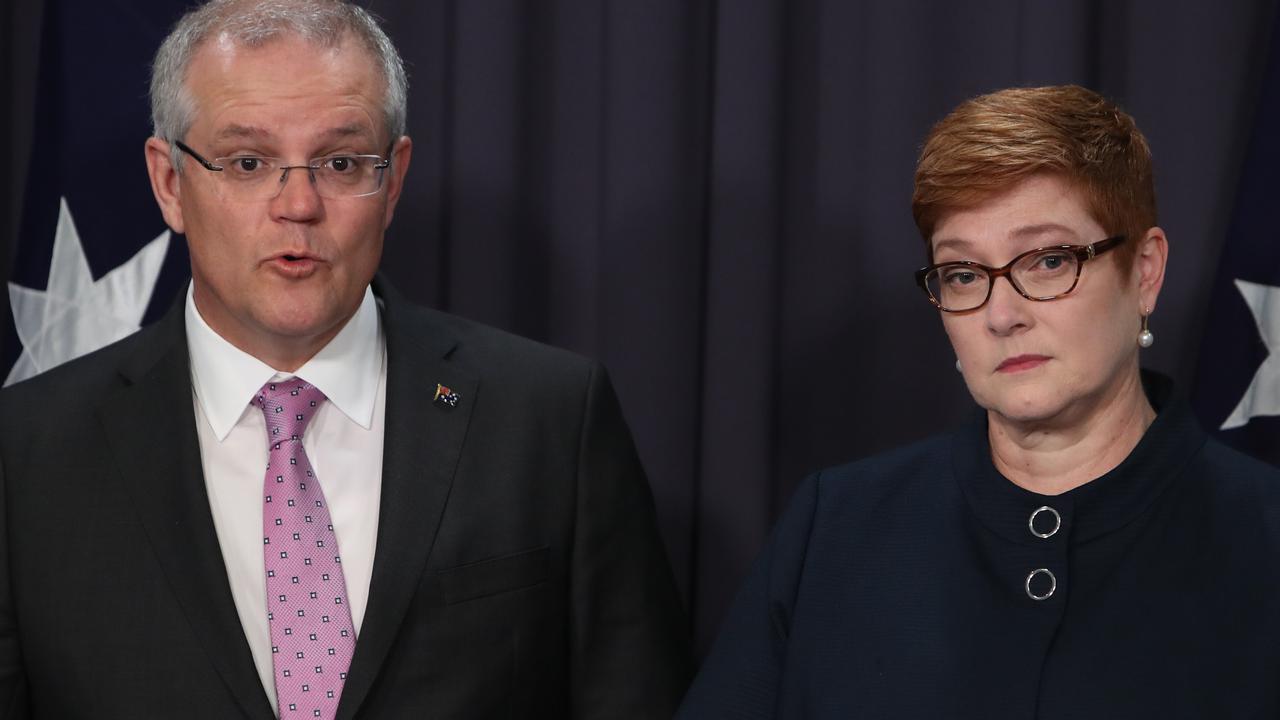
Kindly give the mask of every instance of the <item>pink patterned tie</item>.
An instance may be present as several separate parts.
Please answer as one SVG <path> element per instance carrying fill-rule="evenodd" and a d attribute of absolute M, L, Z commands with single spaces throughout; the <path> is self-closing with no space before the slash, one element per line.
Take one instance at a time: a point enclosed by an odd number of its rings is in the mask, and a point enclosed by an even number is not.
<path fill-rule="evenodd" d="M 264 483 L 264 550 L 268 612 L 279 714 L 280 718 L 334 718 L 356 641 L 335 533 L 325 499 L 302 445 L 303 431 L 326 398 L 321 391 L 297 377 L 263 386 L 253 401 L 265 415 L 270 451 Z"/>

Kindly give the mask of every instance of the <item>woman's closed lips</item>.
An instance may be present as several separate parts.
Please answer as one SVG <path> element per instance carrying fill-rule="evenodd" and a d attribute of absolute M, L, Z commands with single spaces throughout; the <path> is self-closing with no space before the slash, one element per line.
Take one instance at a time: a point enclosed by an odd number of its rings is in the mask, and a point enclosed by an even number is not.
<path fill-rule="evenodd" d="M 997 372 L 1012 373 L 1020 372 L 1032 369 L 1041 365 L 1051 359 L 1047 356 L 1032 354 L 1024 354 L 1015 356 L 1006 359 L 997 366 Z"/>

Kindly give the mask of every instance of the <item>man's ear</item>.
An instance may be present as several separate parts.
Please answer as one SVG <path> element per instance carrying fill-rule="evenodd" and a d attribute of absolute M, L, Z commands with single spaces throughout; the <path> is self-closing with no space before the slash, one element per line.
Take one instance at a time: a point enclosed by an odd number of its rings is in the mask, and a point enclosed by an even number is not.
<path fill-rule="evenodd" d="M 180 177 L 171 160 L 169 143 L 156 137 L 151 137 L 146 141 L 144 149 L 147 168 L 153 193 L 167 225 L 176 233 L 184 233 L 184 228 L 180 188 Z"/>
<path fill-rule="evenodd" d="M 1136 250 L 1133 271 L 1137 277 L 1139 297 L 1142 306 L 1137 310 L 1144 314 L 1154 311 L 1163 283 L 1168 255 L 1168 246 L 1167 239 L 1162 229 L 1158 227 L 1151 227 L 1141 239 Z"/>
<path fill-rule="evenodd" d="M 384 230 L 390 225 L 397 203 L 402 191 L 405 176 L 410 163 L 412 152 L 412 139 L 408 136 L 401 136 L 393 146 L 392 157 L 388 175 L 385 180 L 386 184 L 387 201 L 384 219 Z"/>

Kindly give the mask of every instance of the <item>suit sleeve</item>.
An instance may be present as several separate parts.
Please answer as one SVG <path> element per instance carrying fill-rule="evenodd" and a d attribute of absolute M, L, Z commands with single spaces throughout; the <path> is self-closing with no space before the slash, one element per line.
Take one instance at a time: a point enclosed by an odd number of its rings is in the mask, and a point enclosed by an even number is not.
<path fill-rule="evenodd" d="M 653 499 L 617 399 L 603 368 L 593 363 L 589 379 L 579 445 L 576 508 L 571 574 L 572 620 L 572 703 L 574 719 L 645 718 L 670 719 L 693 673 L 687 623 L 657 525 Z"/>
<path fill-rule="evenodd" d="M 714 644 L 677 715 L 677 720 L 765 720 L 777 717 L 779 689 L 785 675 L 787 639 L 796 610 L 796 599 L 817 503 L 819 482 L 815 474 L 801 485 L 766 546 L 754 563 L 725 620 Z"/>
<path fill-rule="evenodd" d="M 8 520 L 9 512 L 8 493 L 2 460 L 0 462 L 0 718 L 7 720 L 21 720 L 28 717 L 26 702 L 26 679 L 23 667 L 18 636 L 18 629 L 12 594 L 9 557 Z"/>

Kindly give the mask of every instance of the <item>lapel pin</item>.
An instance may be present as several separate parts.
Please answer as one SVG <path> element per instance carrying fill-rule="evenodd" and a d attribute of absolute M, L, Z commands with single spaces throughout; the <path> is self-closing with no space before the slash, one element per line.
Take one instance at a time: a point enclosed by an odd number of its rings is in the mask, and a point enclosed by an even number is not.
<path fill-rule="evenodd" d="M 452 408 L 456 407 L 460 398 L 459 394 L 453 391 L 448 387 L 441 384 L 437 384 L 435 395 L 434 394 L 433 402 Z"/>

